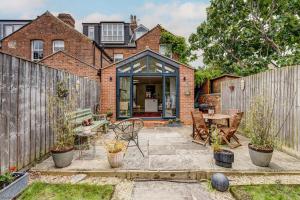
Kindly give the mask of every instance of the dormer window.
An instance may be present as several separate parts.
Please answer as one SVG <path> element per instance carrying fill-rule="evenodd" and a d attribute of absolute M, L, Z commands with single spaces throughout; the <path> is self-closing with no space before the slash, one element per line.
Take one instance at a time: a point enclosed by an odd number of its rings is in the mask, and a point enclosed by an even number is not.
<path fill-rule="evenodd" d="M 102 23 L 102 32 L 101 41 L 105 43 L 123 43 L 124 41 L 124 24 L 122 23 Z"/>

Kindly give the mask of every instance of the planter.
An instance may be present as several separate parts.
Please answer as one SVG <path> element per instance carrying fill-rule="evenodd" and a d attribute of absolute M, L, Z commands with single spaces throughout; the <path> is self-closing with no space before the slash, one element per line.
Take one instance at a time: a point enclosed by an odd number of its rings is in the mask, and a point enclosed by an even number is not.
<path fill-rule="evenodd" d="M 122 166 L 123 163 L 124 153 L 125 152 L 121 151 L 117 153 L 109 153 L 108 151 L 107 155 L 108 161 L 111 167 L 113 168 L 117 168 L 121 166 Z"/>
<path fill-rule="evenodd" d="M 64 151 L 61 151 L 51 150 L 53 160 L 55 164 L 55 167 L 59 168 L 63 168 L 69 166 L 72 162 L 74 153 L 73 148 L 68 149 Z"/>
<path fill-rule="evenodd" d="M 2 189 L 0 191 L 0 199 L 3 200 L 10 200 L 15 198 L 16 197 L 27 187 L 28 183 L 29 175 L 26 173 L 13 173 L 13 177 L 14 175 L 16 178 L 13 182 Z"/>
<path fill-rule="evenodd" d="M 231 168 L 232 166 L 233 161 L 234 163 L 234 153 L 231 151 L 222 149 L 219 151 L 214 152 L 214 154 L 215 164 L 219 166 L 227 168 Z"/>
<path fill-rule="evenodd" d="M 249 153 L 252 163 L 257 166 L 264 167 L 268 167 L 272 158 L 273 152 L 274 149 L 268 149 L 270 150 L 262 149 L 258 149 L 253 147 L 251 143 L 248 144 Z"/>

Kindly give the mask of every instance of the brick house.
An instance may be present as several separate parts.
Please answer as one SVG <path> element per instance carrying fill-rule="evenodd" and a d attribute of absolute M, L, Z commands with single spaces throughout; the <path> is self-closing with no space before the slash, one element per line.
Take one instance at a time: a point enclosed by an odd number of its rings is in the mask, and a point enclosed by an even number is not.
<path fill-rule="evenodd" d="M 81 33 L 74 29 L 75 22 L 71 15 L 67 14 L 59 14 L 57 18 L 48 11 L 25 25 L 16 31 L 5 37 L 1 41 L 1 51 L 30 60 L 45 64 L 56 68 L 68 71 L 77 75 L 86 76 L 93 78 L 97 78 L 98 71 L 103 64 L 103 60 L 109 64 L 112 60 L 98 44 Z M 101 60 L 101 56 L 106 58 Z"/>
<path fill-rule="evenodd" d="M 165 120 L 178 118 L 186 124 L 191 124 L 190 112 L 194 109 L 194 69 L 177 61 L 177 56 L 173 54 L 167 54 L 166 49 L 167 44 L 160 44 L 161 36 L 163 29 L 159 24 L 150 30 L 142 25 L 137 25 L 135 16 L 131 16 L 131 23 L 112 21 L 114 22 L 83 23 L 83 34 L 74 29 L 75 20 L 69 14 L 60 14 L 56 17 L 47 12 L 13 33 L 3 38 L 2 43 L 2 51 L 51 66 L 60 69 L 66 70 L 74 74 L 100 80 L 100 108 L 102 113 L 112 111 L 114 120 L 132 117 L 139 117 L 152 120 Z"/>

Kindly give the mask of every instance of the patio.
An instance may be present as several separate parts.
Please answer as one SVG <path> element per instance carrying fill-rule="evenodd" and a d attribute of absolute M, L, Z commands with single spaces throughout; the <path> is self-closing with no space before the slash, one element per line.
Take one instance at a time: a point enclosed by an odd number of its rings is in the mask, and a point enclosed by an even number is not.
<path fill-rule="evenodd" d="M 270 166 L 266 168 L 256 166 L 252 164 L 249 156 L 247 144 L 248 144 L 248 139 L 240 135 L 237 136 L 241 139 L 242 146 L 232 150 L 235 155 L 235 160 L 231 169 L 219 167 L 214 164 L 212 150 L 210 146 L 204 146 L 191 142 L 192 138 L 190 136 L 192 129 L 189 125 L 182 127 L 167 127 L 143 128 L 140 132 L 139 136 L 141 148 L 146 156 L 142 156 L 136 147 L 129 147 L 125 156 L 122 168 L 112 169 L 107 161 L 106 152 L 103 141 L 114 137 L 114 133 L 111 129 L 108 134 L 102 135 L 97 141 L 95 158 L 93 158 L 92 149 L 83 152 L 83 156 L 80 160 L 78 157 L 79 153 L 75 151 L 75 157 L 71 165 L 65 168 L 60 169 L 55 167 L 51 157 L 36 165 L 30 170 L 49 173 L 64 172 L 119 172 L 123 171 L 156 172 L 169 171 L 173 172 L 178 171 L 190 172 L 193 171 L 214 172 L 219 171 L 228 172 L 263 173 L 267 172 L 282 173 L 298 173 L 300 168 L 300 160 L 279 151 L 274 151 L 274 153 Z"/>

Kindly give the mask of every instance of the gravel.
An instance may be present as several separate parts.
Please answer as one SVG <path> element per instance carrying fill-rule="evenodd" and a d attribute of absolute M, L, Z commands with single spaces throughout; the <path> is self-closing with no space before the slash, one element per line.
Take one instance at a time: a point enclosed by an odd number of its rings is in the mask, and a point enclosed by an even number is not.
<path fill-rule="evenodd" d="M 134 181 L 112 177 L 90 177 L 81 175 L 82 179 L 78 181 L 79 185 L 81 183 L 95 184 L 100 185 L 110 184 L 115 186 L 115 191 L 112 200 L 131 200 L 132 193 L 134 186 Z M 274 184 L 278 183 L 285 184 L 299 184 L 300 175 L 279 175 L 277 176 L 228 176 L 230 181 L 230 185 L 238 185 L 261 184 Z M 50 183 L 72 183 L 78 175 L 70 176 L 49 176 L 41 175 L 38 173 L 30 173 L 30 178 L 29 182 L 31 183 L 35 181 L 40 181 Z M 219 200 L 235 200 L 232 196 L 229 191 L 225 192 L 219 192 L 212 189 L 208 182 L 204 181 L 206 182 L 201 182 L 201 184 L 205 190 L 209 192 L 212 199 Z"/>

